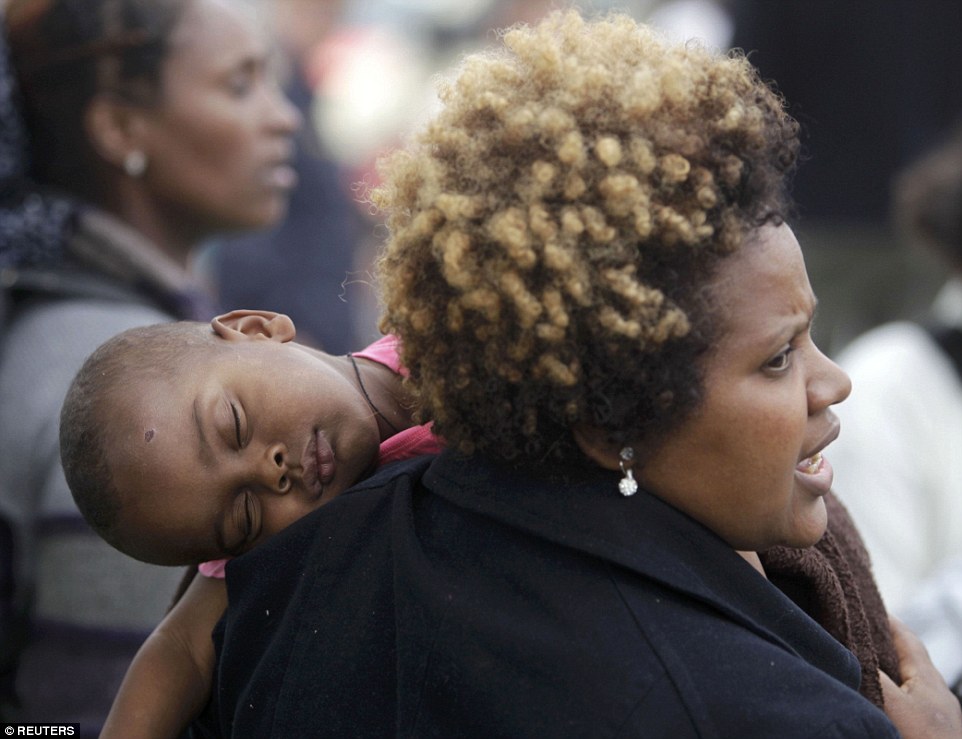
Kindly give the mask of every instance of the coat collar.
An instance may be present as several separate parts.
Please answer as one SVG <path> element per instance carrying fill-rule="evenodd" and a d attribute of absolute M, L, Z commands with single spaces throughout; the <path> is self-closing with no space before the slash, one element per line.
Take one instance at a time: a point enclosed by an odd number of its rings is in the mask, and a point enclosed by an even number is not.
<path fill-rule="evenodd" d="M 445 452 L 425 471 L 424 484 L 432 492 L 458 506 L 536 536 L 617 564 L 710 606 L 728 618 L 820 666 L 846 682 L 858 685 L 858 666 L 855 657 L 771 583 L 767 581 L 718 536 L 693 519 L 643 489 L 625 499 L 617 490 L 618 474 L 600 469 L 566 469 L 557 473 L 502 464 L 476 457 L 467 460 L 451 450 Z"/>
<path fill-rule="evenodd" d="M 71 256 L 96 272 L 133 286 L 155 299 L 179 318 L 207 321 L 217 313 L 210 287 L 162 253 L 158 248 L 132 227 L 102 210 L 87 205 L 79 214 L 76 231 L 68 246 Z"/>

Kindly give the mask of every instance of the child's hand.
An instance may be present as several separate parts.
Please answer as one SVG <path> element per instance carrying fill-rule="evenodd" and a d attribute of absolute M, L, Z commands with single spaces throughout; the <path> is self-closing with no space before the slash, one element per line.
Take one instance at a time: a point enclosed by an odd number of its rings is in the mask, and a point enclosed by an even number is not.
<path fill-rule="evenodd" d="M 952 694 L 943 678 L 934 666 L 922 642 L 900 620 L 890 618 L 893 637 L 900 664 L 903 681 L 901 686 L 895 684 L 883 671 L 880 676 L 886 713 L 905 739 L 957 739 L 962 737 L 962 708 L 957 698 Z"/>

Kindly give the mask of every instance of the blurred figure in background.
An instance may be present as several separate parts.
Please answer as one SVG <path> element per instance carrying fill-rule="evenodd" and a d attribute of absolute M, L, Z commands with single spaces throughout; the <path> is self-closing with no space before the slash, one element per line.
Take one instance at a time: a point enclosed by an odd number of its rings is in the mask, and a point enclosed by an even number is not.
<path fill-rule="evenodd" d="M 167 607 L 180 572 L 136 563 L 107 546 L 82 522 L 60 468 L 57 430 L 60 407 L 69 382 L 87 354 L 112 335 L 130 327 L 178 318 L 209 318 L 215 310 L 205 286 L 188 274 L 193 246 L 217 233 L 268 227 L 282 217 L 296 176 L 290 166 L 291 139 L 301 120 L 267 73 L 268 44 L 247 8 L 230 0 L 9 0 L 4 4 L 0 40 L 0 259 L 4 304 L 0 366 L 0 595 L 1 721 L 80 722 L 82 736 L 96 736 L 131 656 Z"/>
<path fill-rule="evenodd" d="M 950 683 L 962 676 L 962 124 L 944 142 L 908 168 L 894 182 L 894 216 L 912 246 L 925 246 L 941 260 L 948 278 L 923 322 L 899 321 L 877 327 L 854 340 L 837 358 L 853 380 L 853 394 L 839 410 L 843 431 L 833 450 L 838 492 L 853 513 L 872 556 L 879 586 L 891 610 L 905 619 L 927 644 L 934 661 Z"/>
<path fill-rule="evenodd" d="M 287 217 L 268 231 L 226 239 L 213 245 L 208 265 L 222 305 L 249 308 L 269 308 L 289 315 L 298 327 L 299 340 L 334 354 L 345 353 L 370 335 L 363 332 L 359 289 L 350 291 L 349 286 L 355 279 L 363 284 L 363 267 L 355 264 L 356 245 L 364 221 L 358 204 L 351 199 L 349 178 L 341 165 L 325 151 L 312 120 L 317 72 L 312 67 L 328 36 L 338 26 L 342 3 L 338 0 L 271 0 L 267 4 L 281 50 L 285 90 L 308 123 L 297 138 L 294 165 L 300 179 L 293 191 Z M 367 329 L 373 330 L 373 319 Z"/>

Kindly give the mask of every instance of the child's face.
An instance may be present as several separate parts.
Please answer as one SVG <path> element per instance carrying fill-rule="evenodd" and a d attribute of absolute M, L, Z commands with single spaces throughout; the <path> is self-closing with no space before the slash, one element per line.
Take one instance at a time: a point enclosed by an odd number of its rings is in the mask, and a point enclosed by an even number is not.
<path fill-rule="evenodd" d="M 122 500 L 121 529 L 128 554 L 158 564 L 186 564 L 242 553 L 339 494 L 375 468 L 380 438 L 375 417 L 340 360 L 288 341 L 291 337 L 239 336 L 224 338 L 211 334 L 211 350 L 160 380 L 139 384 L 124 391 L 105 416 L 111 425 L 112 451 L 110 466 Z"/>

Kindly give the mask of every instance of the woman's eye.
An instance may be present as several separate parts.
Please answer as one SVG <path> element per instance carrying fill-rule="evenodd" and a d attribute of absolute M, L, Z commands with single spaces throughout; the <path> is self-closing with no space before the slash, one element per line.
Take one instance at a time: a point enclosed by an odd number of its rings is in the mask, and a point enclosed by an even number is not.
<path fill-rule="evenodd" d="M 230 75 L 227 80 L 227 86 L 233 96 L 242 97 L 246 95 L 253 89 L 254 83 L 254 73 L 246 65 L 245 68 L 237 71 Z"/>
<path fill-rule="evenodd" d="M 780 352 L 766 363 L 766 369 L 775 372 L 781 372 L 786 370 L 790 365 L 790 356 L 794 350 L 792 347 L 787 347 L 782 351 Z"/>

